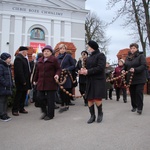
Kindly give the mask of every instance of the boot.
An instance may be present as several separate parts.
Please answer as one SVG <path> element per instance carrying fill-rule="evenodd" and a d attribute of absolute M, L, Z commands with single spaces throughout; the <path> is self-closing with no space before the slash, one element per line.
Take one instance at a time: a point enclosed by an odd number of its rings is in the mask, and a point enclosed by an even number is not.
<path fill-rule="evenodd" d="M 88 106 L 88 103 L 86 99 L 84 97 L 84 106 Z"/>
<path fill-rule="evenodd" d="M 127 103 L 127 100 L 126 99 L 122 100 L 125 102 L 123 103 Z"/>
<path fill-rule="evenodd" d="M 103 118 L 102 105 L 102 104 L 99 106 L 97 106 L 98 112 L 97 122 L 100 123 L 103 119 Z"/>
<path fill-rule="evenodd" d="M 89 106 L 89 109 L 91 116 L 87 123 L 89 124 L 94 122 L 96 117 L 95 115 L 95 111 L 94 106 L 93 104 L 90 108 Z"/>

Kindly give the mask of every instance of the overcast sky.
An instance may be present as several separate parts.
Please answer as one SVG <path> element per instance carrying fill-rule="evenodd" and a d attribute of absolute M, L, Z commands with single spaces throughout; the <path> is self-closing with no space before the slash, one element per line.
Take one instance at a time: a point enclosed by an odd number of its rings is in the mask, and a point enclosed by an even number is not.
<path fill-rule="evenodd" d="M 129 33 L 129 28 L 125 28 L 125 30 L 121 25 L 122 22 L 123 24 L 123 19 L 120 18 L 119 20 L 111 25 L 107 28 L 106 33 L 107 37 L 110 37 L 111 39 L 110 43 L 108 47 L 109 52 L 107 56 L 107 61 L 114 62 L 114 60 L 117 60 L 117 58 L 116 56 L 119 50 L 121 49 L 128 48 L 130 44 L 130 43 L 134 42 L 132 38 L 128 35 Z M 115 10 L 107 10 L 107 5 L 108 0 L 87 0 L 86 3 L 86 9 L 90 10 L 98 15 L 102 21 L 103 20 L 105 22 L 110 22 L 112 18 L 115 14 Z"/>

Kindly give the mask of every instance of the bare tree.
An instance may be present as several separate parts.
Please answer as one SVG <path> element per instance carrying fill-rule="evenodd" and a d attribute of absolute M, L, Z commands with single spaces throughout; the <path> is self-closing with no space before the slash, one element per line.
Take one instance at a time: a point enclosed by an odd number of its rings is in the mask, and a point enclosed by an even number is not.
<path fill-rule="evenodd" d="M 117 12 L 116 16 L 113 18 L 112 22 L 113 22 L 120 17 L 124 17 L 126 18 L 124 24 L 122 24 L 126 27 L 131 27 L 131 28 L 133 31 L 132 35 L 134 38 L 135 39 L 141 43 L 142 48 L 145 55 L 146 57 L 146 48 L 148 49 L 150 46 L 150 21 L 149 10 L 150 0 L 109 0 L 108 2 L 108 6 L 111 8 L 116 6 L 117 3 L 118 5 L 119 3 L 120 7 Z"/>
<path fill-rule="evenodd" d="M 101 20 L 100 19 L 96 14 L 92 12 L 93 13 L 89 13 L 86 18 L 85 25 L 85 32 L 86 30 L 85 40 L 86 44 L 89 40 L 92 40 L 96 41 L 99 45 L 100 48 L 103 53 L 107 54 L 108 52 L 107 45 L 108 47 L 109 39 L 106 38 L 105 30 L 106 28 L 106 24 Z"/>

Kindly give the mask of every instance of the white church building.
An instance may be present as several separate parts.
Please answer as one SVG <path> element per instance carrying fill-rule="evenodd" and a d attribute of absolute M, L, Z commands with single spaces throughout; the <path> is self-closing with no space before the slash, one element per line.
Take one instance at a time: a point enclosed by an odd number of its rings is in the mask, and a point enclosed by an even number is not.
<path fill-rule="evenodd" d="M 11 54 L 14 59 L 14 54 L 21 45 L 26 46 L 30 46 L 34 48 L 38 47 L 39 45 L 42 47 L 46 45 L 50 45 L 54 48 L 58 42 L 72 42 L 77 49 L 76 54 L 76 58 L 80 57 L 81 50 L 85 50 L 85 17 L 89 11 L 85 9 L 85 4 L 86 0 L 0 0 L 0 54 L 3 52 L 7 52 Z"/>

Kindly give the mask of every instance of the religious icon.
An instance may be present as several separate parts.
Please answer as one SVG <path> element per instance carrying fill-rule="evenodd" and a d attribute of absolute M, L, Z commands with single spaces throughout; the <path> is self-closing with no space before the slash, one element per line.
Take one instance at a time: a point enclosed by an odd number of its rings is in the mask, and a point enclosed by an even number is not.
<path fill-rule="evenodd" d="M 44 31 L 39 28 L 33 28 L 35 29 L 31 30 L 31 34 L 30 38 L 32 39 L 43 40 L 45 39 L 45 36 Z"/>

